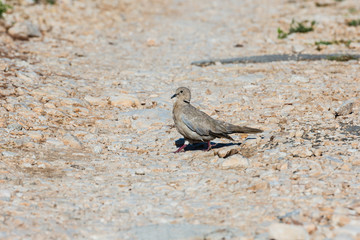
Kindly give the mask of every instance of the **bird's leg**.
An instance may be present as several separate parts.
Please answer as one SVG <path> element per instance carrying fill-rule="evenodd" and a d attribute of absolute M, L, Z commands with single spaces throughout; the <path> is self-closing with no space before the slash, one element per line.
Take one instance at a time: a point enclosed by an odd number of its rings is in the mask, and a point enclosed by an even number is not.
<path fill-rule="evenodd" d="M 179 149 L 174 152 L 174 153 L 178 153 L 182 150 L 188 145 L 186 144 L 184 144 L 184 145 L 179 148 Z"/>
<path fill-rule="evenodd" d="M 212 146 L 209 140 L 208 142 L 208 148 L 204 151 L 209 151 L 210 150 Z"/>

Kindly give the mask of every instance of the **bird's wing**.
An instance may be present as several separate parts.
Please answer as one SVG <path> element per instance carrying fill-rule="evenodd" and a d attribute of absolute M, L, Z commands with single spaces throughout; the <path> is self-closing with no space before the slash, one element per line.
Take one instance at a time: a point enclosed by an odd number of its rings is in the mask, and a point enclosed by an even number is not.
<path fill-rule="evenodd" d="M 190 105 L 189 105 L 184 108 L 183 109 L 181 116 L 181 121 L 191 130 L 201 136 L 210 136 L 209 131 L 212 129 L 213 119 L 205 113 L 201 111 Z"/>
<path fill-rule="evenodd" d="M 233 140 L 227 133 L 226 126 L 225 128 L 224 122 L 215 120 L 205 113 L 201 111 L 190 105 L 183 109 L 181 116 L 181 121 L 192 131 L 196 133 L 201 136 L 209 136 L 214 137 L 225 138 Z"/>
<path fill-rule="evenodd" d="M 193 116 L 184 114 L 181 117 L 181 119 L 186 126 L 191 130 L 195 132 L 201 136 L 208 136 L 209 134 L 209 129 L 208 129 L 203 125 L 202 125 L 200 121 L 196 120 L 199 118 L 197 116 Z"/>

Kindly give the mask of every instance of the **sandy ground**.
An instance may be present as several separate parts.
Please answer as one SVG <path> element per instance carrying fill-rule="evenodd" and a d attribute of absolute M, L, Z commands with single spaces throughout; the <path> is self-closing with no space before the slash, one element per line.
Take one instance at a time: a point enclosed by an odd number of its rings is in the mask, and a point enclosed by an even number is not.
<path fill-rule="evenodd" d="M 0 239 L 341 239 L 360 239 L 360 142 L 360 123 L 359 110 L 360 70 L 358 61 L 277 62 L 256 64 L 218 65 L 202 68 L 190 65 L 192 61 L 203 59 L 300 52 L 305 53 L 360 53 L 360 27 L 348 27 L 345 21 L 360 18 L 360 9 L 357 0 L 331 1 L 230 0 L 220 1 L 114 1 L 59 0 L 55 5 L 13 1 L 14 7 L 4 18 L 0 32 L 0 75 Z M 192 89 L 192 103 L 215 118 L 229 122 L 263 129 L 265 133 L 254 136 L 234 135 L 235 143 L 217 138 L 218 146 L 209 152 L 202 151 L 202 146 L 193 146 L 178 154 L 173 154 L 182 137 L 174 127 L 171 116 L 172 104 L 170 97 L 179 85 Z M 304 34 L 291 34 L 285 39 L 277 39 L 277 28 L 287 30 L 292 20 L 316 20 L 315 31 Z M 11 27 L 26 20 L 39 28 L 41 35 L 25 40 L 14 39 L 9 34 Z M 353 101 L 352 113 L 335 118 L 335 110 L 347 100 Z M 350 44 L 334 44 L 316 49 L 315 42 L 320 41 L 351 40 Z"/>

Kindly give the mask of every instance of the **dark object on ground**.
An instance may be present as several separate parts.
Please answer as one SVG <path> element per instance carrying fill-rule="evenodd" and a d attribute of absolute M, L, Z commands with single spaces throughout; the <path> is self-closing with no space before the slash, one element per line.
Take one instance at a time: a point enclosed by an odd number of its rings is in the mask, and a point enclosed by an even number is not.
<path fill-rule="evenodd" d="M 272 55 L 267 55 L 251 56 L 234 58 L 222 59 L 215 59 L 195 61 L 190 64 L 198 66 L 203 67 L 216 64 L 216 63 L 227 64 L 250 63 L 262 63 L 278 61 L 314 61 L 321 60 L 340 61 L 344 61 L 355 60 L 360 58 L 360 54 L 299 54 L 295 55 L 285 54 L 276 54 Z"/>

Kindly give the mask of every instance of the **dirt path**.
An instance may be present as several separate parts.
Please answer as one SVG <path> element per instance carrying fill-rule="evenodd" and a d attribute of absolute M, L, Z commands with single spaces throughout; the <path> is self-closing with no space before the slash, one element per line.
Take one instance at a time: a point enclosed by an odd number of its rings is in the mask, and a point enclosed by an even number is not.
<path fill-rule="evenodd" d="M 295 235 L 301 239 L 319 239 L 341 237 L 358 239 L 360 235 L 359 175 L 360 171 L 359 112 L 360 69 L 358 61 L 338 62 L 323 61 L 307 62 L 283 62 L 230 65 L 216 65 L 203 68 L 190 65 L 192 61 L 211 58 L 224 58 L 268 54 L 291 54 L 295 51 L 314 54 L 345 53 L 360 54 L 360 28 L 346 26 L 346 20 L 359 18 L 360 10 L 356 0 L 332 1 L 318 1 L 327 6 L 317 7 L 313 1 L 266 1 L 262 0 L 230 1 L 105 1 L 69 1 L 55 4 L 16 5 L 5 17 L 6 22 L 21 22 L 26 18 L 41 29 L 41 36 L 25 41 L 11 39 L 5 27 L 1 29 L 0 88 L 0 238 L 7 239 L 290 239 Z M 244 143 L 202 152 L 199 147 L 179 154 L 172 154 L 176 149 L 175 142 L 181 137 L 174 128 L 171 116 L 172 103 L 170 97 L 178 86 L 191 87 L 193 104 L 218 119 L 264 129 L 264 134 L 257 136 L 233 136 L 237 143 Z M 277 28 L 287 29 L 292 19 L 316 21 L 315 31 L 305 34 L 293 34 L 285 39 L 277 39 Z M 335 109 L 348 99 L 354 99 L 353 113 L 334 118 Z M 314 43 L 321 40 L 331 41 L 340 39 L 353 41 L 348 45 L 338 44 L 326 46 L 319 52 Z M 225 159 L 221 157 L 226 152 L 239 153 Z M 214 142 L 229 143 L 221 139 Z"/>

